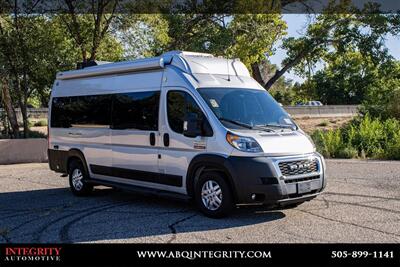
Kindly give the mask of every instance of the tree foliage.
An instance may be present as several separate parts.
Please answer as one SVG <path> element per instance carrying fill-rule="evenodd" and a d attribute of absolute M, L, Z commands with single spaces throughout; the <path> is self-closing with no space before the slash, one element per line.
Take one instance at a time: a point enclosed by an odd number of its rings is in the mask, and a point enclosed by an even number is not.
<path fill-rule="evenodd" d="M 265 85 L 265 89 L 269 89 L 283 74 L 292 69 L 300 75 L 308 74 L 310 67 L 324 59 L 325 55 L 331 53 L 332 50 L 342 53 L 350 48 L 355 49 L 364 56 L 368 56 L 375 64 L 386 60 L 390 57 L 386 48 L 384 40 L 387 34 L 398 35 L 400 30 L 400 14 L 384 14 L 379 12 L 379 6 L 368 4 L 361 10 L 353 8 L 351 13 L 347 11 L 351 8 L 351 1 L 342 1 L 338 4 L 333 0 L 325 12 L 317 16 L 315 22 L 310 24 L 305 35 L 299 38 L 290 37 L 283 40 L 283 48 L 287 49 L 287 57 L 283 62 L 283 67 L 275 72 L 275 73 Z"/>

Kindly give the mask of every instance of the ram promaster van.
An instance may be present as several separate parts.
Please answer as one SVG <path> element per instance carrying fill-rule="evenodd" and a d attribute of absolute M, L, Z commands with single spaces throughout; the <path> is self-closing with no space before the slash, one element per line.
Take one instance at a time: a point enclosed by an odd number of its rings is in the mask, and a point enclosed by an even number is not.
<path fill-rule="evenodd" d="M 245 65 L 238 60 L 225 59 L 202 53 L 171 51 L 159 57 L 99 65 L 58 73 L 52 90 L 49 113 L 49 165 L 52 170 L 68 175 L 72 193 L 81 196 L 89 194 L 97 184 L 126 189 L 156 192 L 194 200 L 199 209 L 206 215 L 212 217 L 221 217 L 228 214 L 237 204 L 262 204 L 284 206 L 293 206 L 312 199 L 324 189 L 326 183 L 324 158 L 315 151 L 314 143 L 296 124 L 289 115 L 270 95 L 266 90 L 251 77 Z"/>

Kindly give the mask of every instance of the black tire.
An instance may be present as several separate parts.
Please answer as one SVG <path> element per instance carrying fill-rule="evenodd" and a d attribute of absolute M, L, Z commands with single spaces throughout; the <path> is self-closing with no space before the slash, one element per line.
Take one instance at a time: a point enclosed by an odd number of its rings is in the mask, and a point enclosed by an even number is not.
<path fill-rule="evenodd" d="M 235 206 L 234 200 L 233 198 L 231 189 L 229 185 L 222 175 L 218 172 L 210 171 L 211 172 L 206 172 L 201 175 L 196 183 L 194 190 L 195 196 L 195 201 L 198 208 L 202 213 L 208 217 L 215 218 L 221 218 L 226 216 L 230 214 Z M 213 209 L 208 208 L 203 201 L 202 194 L 203 186 L 210 181 L 213 185 L 218 185 L 221 190 L 221 194 L 220 195 L 222 200 L 217 208 Z M 212 203 L 216 203 L 215 201 Z"/>
<path fill-rule="evenodd" d="M 86 196 L 90 194 L 93 190 L 93 185 L 87 183 L 88 175 L 84 167 L 82 162 L 79 160 L 73 160 L 69 165 L 69 182 L 70 188 L 73 194 L 77 196 Z M 82 174 L 82 178 L 80 180 L 82 184 L 78 186 L 77 183 L 73 183 L 73 175 L 77 175 L 77 172 L 81 174 Z"/>

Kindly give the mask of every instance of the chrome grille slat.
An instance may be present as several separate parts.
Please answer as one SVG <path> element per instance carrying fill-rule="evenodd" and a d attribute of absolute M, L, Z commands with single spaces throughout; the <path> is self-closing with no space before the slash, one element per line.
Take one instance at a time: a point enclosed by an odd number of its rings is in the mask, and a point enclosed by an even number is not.
<path fill-rule="evenodd" d="M 305 159 L 289 161 L 283 161 L 278 164 L 280 170 L 282 175 L 286 177 L 315 173 L 318 173 L 319 169 L 318 162 L 319 161 L 315 158 L 311 159 Z"/>
<path fill-rule="evenodd" d="M 311 176 L 303 178 L 292 179 L 284 180 L 286 181 L 284 182 L 288 184 L 301 182 L 308 181 L 316 180 L 320 179 L 320 176 L 318 175 L 314 176 Z"/>

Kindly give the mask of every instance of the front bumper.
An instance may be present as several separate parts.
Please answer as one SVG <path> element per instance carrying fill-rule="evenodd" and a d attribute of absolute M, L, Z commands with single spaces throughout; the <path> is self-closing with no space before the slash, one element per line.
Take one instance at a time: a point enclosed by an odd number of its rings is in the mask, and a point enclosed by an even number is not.
<path fill-rule="evenodd" d="M 229 157 L 226 166 L 230 171 L 232 178 L 238 204 L 265 204 L 272 205 L 277 204 L 282 205 L 293 204 L 306 201 L 315 197 L 322 192 L 326 185 L 325 168 L 325 163 L 323 157 L 317 153 L 312 154 L 283 157 L 253 157 L 249 158 L 243 157 Z M 306 172 L 302 174 L 288 175 L 283 175 L 278 163 L 294 162 L 315 160 L 318 167 L 311 172 Z"/>

